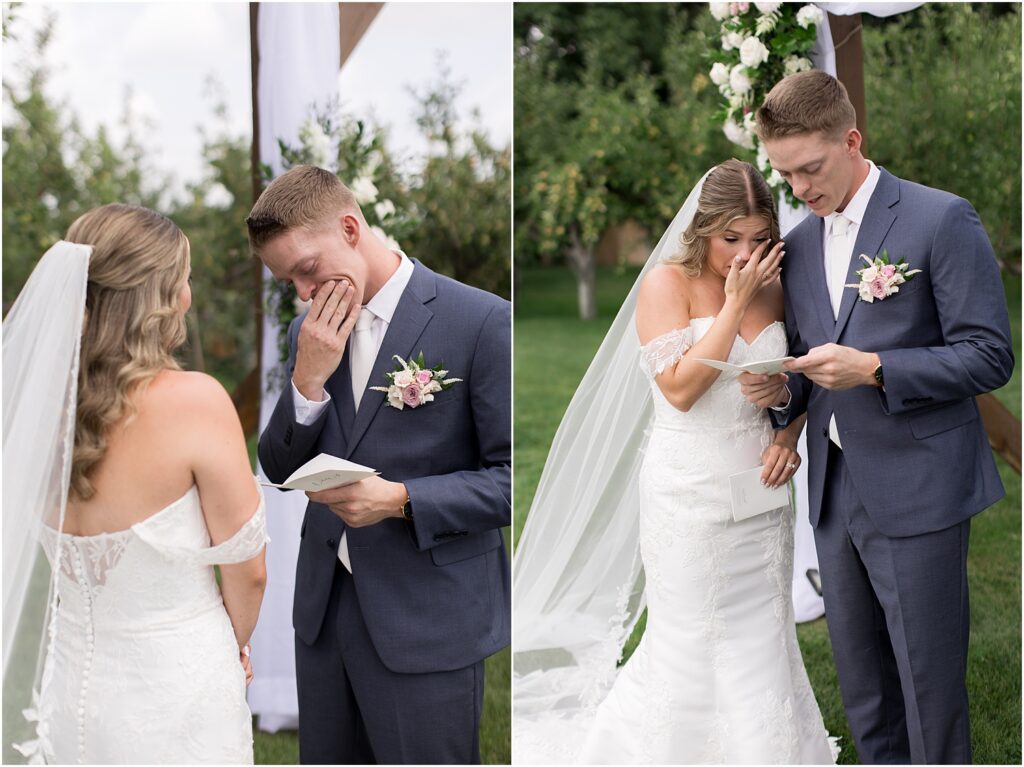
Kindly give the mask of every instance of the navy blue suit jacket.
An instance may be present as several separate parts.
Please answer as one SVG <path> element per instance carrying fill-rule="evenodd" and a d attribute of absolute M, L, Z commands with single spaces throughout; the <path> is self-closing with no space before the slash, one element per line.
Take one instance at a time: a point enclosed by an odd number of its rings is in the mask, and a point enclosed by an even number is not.
<path fill-rule="evenodd" d="M 838 320 L 834 319 L 825 277 L 823 245 L 825 221 L 812 213 L 785 237 L 787 254 L 782 266 L 787 331 L 791 355 L 804 355 L 808 349 L 832 342 L 880 355 L 886 387 L 859 386 L 845 391 L 829 391 L 796 374 L 790 376 L 791 405 L 784 417 L 771 413 L 778 426 L 807 411 L 810 520 L 815 527 L 820 517 L 828 444 L 829 415 L 834 412 L 845 458 L 861 501 L 878 530 L 889 537 L 903 537 L 944 529 L 965 520 L 1003 497 L 1003 489 L 974 397 L 1006 384 L 1014 365 L 1004 289 L 991 245 L 974 207 L 955 195 L 902 180 L 883 170 L 858 232 L 846 284 L 860 282 L 854 272 L 866 266 L 860 254 L 873 258 L 885 249 L 892 263 L 905 258 L 910 268 L 923 270 L 892 296 L 870 304 L 859 299 L 856 288 L 844 289 Z"/>
<path fill-rule="evenodd" d="M 450 376 L 464 379 L 419 408 L 399 410 L 386 405 L 385 393 L 367 390 L 355 412 L 347 354 L 325 387 L 333 400 L 313 424 L 302 426 L 295 419 L 291 385 L 286 386 L 259 443 L 259 458 L 268 478 L 278 483 L 321 451 L 379 470 L 384 479 L 406 483 L 415 520 L 387 519 L 373 526 L 347 529 L 348 543 L 359 604 L 376 650 L 386 667 L 399 673 L 422 673 L 467 667 L 510 643 L 510 587 L 508 558 L 501 529 L 511 523 L 511 304 L 497 296 L 440 276 L 414 260 L 414 271 L 391 320 L 369 378 L 368 386 L 386 386 L 385 373 L 394 370 L 394 354 L 406 359 L 423 354 L 428 367 L 443 363 Z M 297 567 L 293 622 L 298 637 L 311 645 L 320 633 L 337 559 L 337 546 L 346 524 L 326 506 L 310 502 L 306 509 Z M 289 328 L 288 379 L 293 373 L 300 317 Z"/>

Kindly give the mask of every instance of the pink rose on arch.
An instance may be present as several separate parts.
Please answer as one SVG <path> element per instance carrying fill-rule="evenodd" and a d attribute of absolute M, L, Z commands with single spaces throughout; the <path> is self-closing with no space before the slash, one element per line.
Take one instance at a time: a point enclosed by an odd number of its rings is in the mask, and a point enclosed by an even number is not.
<path fill-rule="evenodd" d="M 422 370 L 416 374 L 416 382 L 422 386 L 426 386 L 432 379 L 432 374 L 430 371 Z"/>
<path fill-rule="evenodd" d="M 405 405 L 411 408 L 418 407 L 421 403 L 421 390 L 418 384 L 411 383 L 402 389 L 401 394 L 402 400 Z"/>

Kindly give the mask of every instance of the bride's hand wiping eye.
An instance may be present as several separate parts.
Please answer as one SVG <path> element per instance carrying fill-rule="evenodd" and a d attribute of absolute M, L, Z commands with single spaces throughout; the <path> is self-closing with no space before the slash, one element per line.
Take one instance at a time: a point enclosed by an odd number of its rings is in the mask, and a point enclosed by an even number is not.
<path fill-rule="evenodd" d="M 766 241 L 755 249 L 745 264 L 741 255 L 737 255 L 732 264 L 725 285 L 726 301 L 733 300 L 745 309 L 760 290 L 778 278 L 782 259 L 784 255 L 784 242 L 778 241 L 769 249 L 770 241 Z"/>

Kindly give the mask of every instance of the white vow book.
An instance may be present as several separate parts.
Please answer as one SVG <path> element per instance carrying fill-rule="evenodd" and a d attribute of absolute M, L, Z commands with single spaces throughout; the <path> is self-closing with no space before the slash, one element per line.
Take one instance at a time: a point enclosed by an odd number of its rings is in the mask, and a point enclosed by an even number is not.
<path fill-rule="evenodd" d="M 276 484 L 264 481 L 259 482 L 265 486 L 292 490 L 317 491 L 341 487 L 364 479 L 379 474 L 376 470 L 327 454 L 321 453 L 300 467 L 281 484 Z"/>
<path fill-rule="evenodd" d="M 731 475 L 729 480 L 732 502 L 733 517 L 736 522 L 788 505 L 789 501 L 788 482 L 774 489 L 762 486 L 761 477 L 763 466 L 759 466 L 752 469 Z"/>
<path fill-rule="evenodd" d="M 693 360 L 725 372 L 733 372 L 737 374 L 744 372 L 759 374 L 773 375 L 785 372 L 784 363 L 795 360 L 792 356 L 753 362 L 737 365 L 722 361 L 700 358 L 695 358 Z"/>

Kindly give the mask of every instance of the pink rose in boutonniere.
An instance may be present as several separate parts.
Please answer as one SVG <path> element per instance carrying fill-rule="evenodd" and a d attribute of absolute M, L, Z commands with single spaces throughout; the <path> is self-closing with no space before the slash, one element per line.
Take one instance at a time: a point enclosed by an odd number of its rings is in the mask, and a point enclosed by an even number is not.
<path fill-rule="evenodd" d="M 899 286 L 909 281 L 922 270 L 918 269 L 910 270 L 908 265 L 902 257 L 894 264 L 890 262 L 887 253 L 884 249 L 881 255 L 872 260 L 862 253 L 860 257 L 868 266 L 854 273 L 860 278 L 860 283 L 844 285 L 846 287 L 858 289 L 860 299 L 868 303 L 872 303 L 876 300 L 882 300 L 895 293 L 899 293 Z"/>
<path fill-rule="evenodd" d="M 434 394 L 447 389 L 463 379 L 447 378 L 448 372 L 439 365 L 432 368 L 426 367 L 422 351 L 417 359 L 404 360 L 397 355 L 393 358 L 398 362 L 395 371 L 385 374 L 390 385 L 386 387 L 374 386 L 369 389 L 386 393 L 388 405 L 400 410 L 406 407 L 413 408 L 434 400 Z"/>

